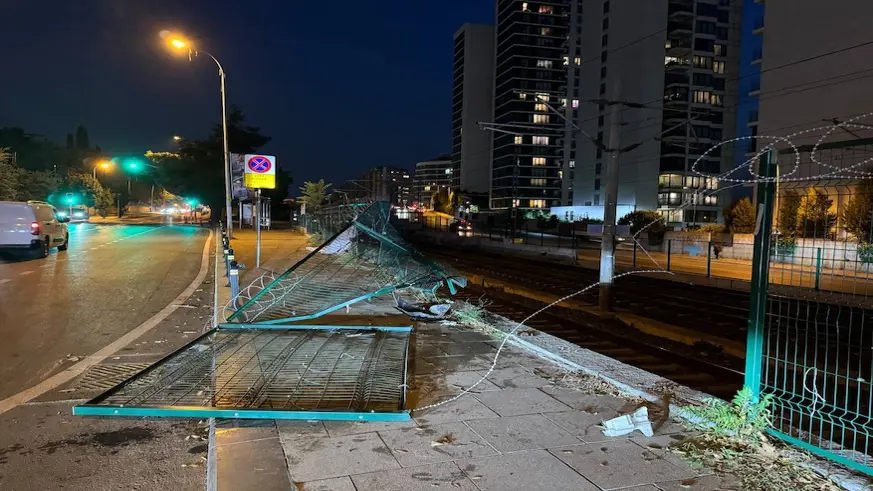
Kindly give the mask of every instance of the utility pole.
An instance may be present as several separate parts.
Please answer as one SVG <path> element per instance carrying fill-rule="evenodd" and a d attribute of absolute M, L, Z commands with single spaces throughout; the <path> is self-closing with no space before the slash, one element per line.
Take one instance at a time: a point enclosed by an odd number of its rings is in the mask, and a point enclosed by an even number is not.
<path fill-rule="evenodd" d="M 617 104 L 610 104 L 609 148 L 610 153 L 606 168 L 606 179 L 600 265 L 599 310 L 607 312 L 612 310 L 614 297 L 613 286 L 613 281 L 615 266 L 615 250 L 616 242 L 615 238 L 618 192 L 620 146 L 620 135 L 619 112 Z M 614 100 L 619 100 L 620 82 L 616 81 Z"/>

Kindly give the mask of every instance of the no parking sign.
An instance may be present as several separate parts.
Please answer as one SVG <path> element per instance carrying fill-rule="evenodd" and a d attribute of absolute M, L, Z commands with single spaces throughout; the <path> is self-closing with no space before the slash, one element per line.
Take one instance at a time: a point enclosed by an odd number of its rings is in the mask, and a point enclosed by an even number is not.
<path fill-rule="evenodd" d="M 245 155 L 244 160 L 245 164 L 244 173 L 244 181 L 245 187 L 251 188 L 268 189 L 275 189 L 276 185 L 276 180 L 275 176 L 276 168 L 275 162 L 276 156 L 260 155 Z"/>

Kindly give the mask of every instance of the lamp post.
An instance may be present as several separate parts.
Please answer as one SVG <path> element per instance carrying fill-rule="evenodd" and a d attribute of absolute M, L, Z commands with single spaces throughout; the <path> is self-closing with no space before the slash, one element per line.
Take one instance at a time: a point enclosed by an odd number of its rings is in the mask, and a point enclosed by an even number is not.
<path fill-rule="evenodd" d="M 106 160 L 103 160 L 96 162 L 94 166 L 93 167 L 93 178 L 96 179 L 97 177 L 97 171 L 98 167 L 104 170 L 104 171 L 108 171 L 109 169 L 112 165 L 111 161 Z"/>
<path fill-rule="evenodd" d="M 190 60 L 194 57 L 204 54 L 214 61 L 218 69 L 220 81 L 221 104 L 222 110 L 222 125 L 224 160 L 225 190 L 226 212 L 226 224 L 228 236 L 232 236 L 232 205 L 230 178 L 229 150 L 228 145 L 226 98 L 226 74 L 221 64 L 212 54 L 195 48 L 190 41 L 179 35 L 171 33 L 167 31 L 162 31 L 161 36 L 168 42 L 169 46 L 177 50 L 187 50 Z"/>

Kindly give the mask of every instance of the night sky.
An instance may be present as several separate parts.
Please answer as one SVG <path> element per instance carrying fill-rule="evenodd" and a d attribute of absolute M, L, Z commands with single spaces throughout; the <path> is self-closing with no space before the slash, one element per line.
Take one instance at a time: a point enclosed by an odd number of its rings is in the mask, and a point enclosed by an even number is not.
<path fill-rule="evenodd" d="M 18 126 L 62 144 L 66 134 L 81 124 L 87 127 L 92 142 L 108 152 L 127 153 L 173 149 L 172 136 L 202 137 L 220 116 L 217 69 L 204 57 L 193 62 L 171 55 L 157 37 L 160 29 L 178 29 L 199 40 L 200 47 L 218 57 L 228 74 L 228 101 L 244 108 L 250 124 L 260 126 L 273 140 L 263 152 L 277 154 L 280 166 L 291 171 L 295 183 L 321 178 L 338 183 L 378 164 L 412 168 L 415 162 L 450 152 L 452 35 L 464 22 L 493 23 L 494 0 L 444 0 L 429 2 L 403 0 L 311 2 L 170 0 L 3 0 L 0 5 L 2 60 L 0 84 L 0 126 Z"/>

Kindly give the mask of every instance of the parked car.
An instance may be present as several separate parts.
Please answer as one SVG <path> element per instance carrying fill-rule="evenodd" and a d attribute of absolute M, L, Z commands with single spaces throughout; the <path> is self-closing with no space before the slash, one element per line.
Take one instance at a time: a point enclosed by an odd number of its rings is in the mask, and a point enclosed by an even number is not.
<path fill-rule="evenodd" d="M 57 247 L 59 251 L 67 250 L 69 243 L 69 237 L 67 225 L 70 217 L 59 217 L 56 209 L 50 203 L 37 201 L 19 202 L 8 202 L 0 202 L 0 253 L 9 254 L 26 254 L 41 258 L 47 256 L 51 248 Z"/>

